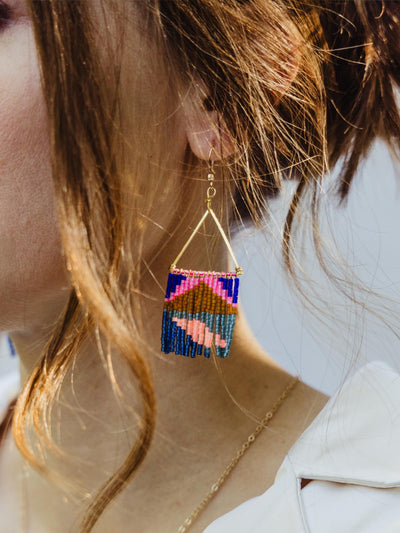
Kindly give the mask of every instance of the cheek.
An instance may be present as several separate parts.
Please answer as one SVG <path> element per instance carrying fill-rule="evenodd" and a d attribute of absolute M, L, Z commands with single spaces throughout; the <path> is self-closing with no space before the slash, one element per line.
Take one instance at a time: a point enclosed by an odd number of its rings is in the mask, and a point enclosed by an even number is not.
<path fill-rule="evenodd" d="M 61 251 L 61 246 L 57 222 L 51 173 L 45 107 L 41 91 L 38 65 L 35 57 L 31 33 L 27 26 L 14 30 L 12 43 L 7 43 L 6 51 L 0 51 L 0 281 L 0 330 L 34 326 L 34 321 L 45 322 L 44 307 L 54 316 L 55 308 L 65 297 L 67 278 Z"/>

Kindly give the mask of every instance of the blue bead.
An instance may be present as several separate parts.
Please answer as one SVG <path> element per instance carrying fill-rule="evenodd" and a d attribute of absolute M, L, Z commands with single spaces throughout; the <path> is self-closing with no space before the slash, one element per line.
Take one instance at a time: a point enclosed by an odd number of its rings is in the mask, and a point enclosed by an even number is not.
<path fill-rule="evenodd" d="M 11 356 L 15 356 L 16 355 L 16 351 L 12 341 L 10 337 L 7 334 L 7 337 L 8 341 L 11 354 Z"/>

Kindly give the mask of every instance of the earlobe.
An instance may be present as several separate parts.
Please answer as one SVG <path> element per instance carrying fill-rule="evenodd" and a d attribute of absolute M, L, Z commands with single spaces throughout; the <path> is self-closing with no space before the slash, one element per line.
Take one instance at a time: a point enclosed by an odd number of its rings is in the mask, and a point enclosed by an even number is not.
<path fill-rule="evenodd" d="M 218 125 L 218 117 L 213 123 L 206 119 L 206 117 L 202 118 L 198 117 L 197 120 L 192 120 L 187 124 L 186 131 L 187 140 L 194 155 L 201 159 L 208 160 L 211 148 L 213 148 L 211 158 L 215 160 L 218 159 L 224 159 L 231 155 L 235 149 L 234 143 L 225 128 Z M 206 113 L 210 116 L 210 111 Z M 211 113 L 216 115 L 216 111 Z"/>
<path fill-rule="evenodd" d="M 213 148 L 211 157 L 213 160 L 224 159 L 231 155 L 235 150 L 235 145 L 231 136 L 221 118 L 219 113 L 215 110 L 210 110 L 209 106 L 205 105 L 207 98 L 206 92 L 197 83 L 192 97 L 188 97 L 184 104 L 185 130 L 187 141 L 194 155 L 200 159 L 208 160 L 211 148 Z"/>

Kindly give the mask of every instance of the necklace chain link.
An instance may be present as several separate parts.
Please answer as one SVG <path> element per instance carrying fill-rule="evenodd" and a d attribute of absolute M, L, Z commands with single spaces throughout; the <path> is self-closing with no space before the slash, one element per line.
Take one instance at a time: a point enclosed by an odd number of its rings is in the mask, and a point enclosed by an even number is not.
<path fill-rule="evenodd" d="M 185 520 L 179 528 L 177 533 L 186 533 L 210 501 L 216 494 L 233 469 L 261 432 L 268 424 L 299 380 L 299 376 L 295 376 L 281 394 L 278 399 L 269 411 L 265 415 L 252 434 L 248 437 L 239 450 L 238 450 L 217 481 L 213 483 L 208 493 L 201 502 Z M 27 473 L 24 464 L 22 475 L 22 491 L 23 495 L 22 500 L 22 509 L 21 518 L 23 531 L 28 531 L 27 516 L 27 505 L 26 482 Z"/>
<path fill-rule="evenodd" d="M 299 377 L 295 376 L 279 397 L 273 406 L 266 414 L 254 431 L 247 439 L 236 453 L 218 480 L 212 485 L 210 490 L 195 510 L 189 515 L 178 529 L 178 533 L 185 533 L 190 528 L 209 502 L 217 493 L 221 486 L 240 459 L 249 448 L 256 438 L 269 423 L 272 418 L 287 397 L 289 393 L 299 381 Z"/>

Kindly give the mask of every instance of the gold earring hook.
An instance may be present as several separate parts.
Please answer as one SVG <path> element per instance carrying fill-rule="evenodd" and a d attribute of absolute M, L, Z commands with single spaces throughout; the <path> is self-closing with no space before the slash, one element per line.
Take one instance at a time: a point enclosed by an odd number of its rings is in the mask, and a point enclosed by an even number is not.
<path fill-rule="evenodd" d="M 209 169 L 207 178 L 208 180 L 207 196 L 206 200 L 207 208 L 205 212 L 180 252 L 170 267 L 170 273 L 176 268 L 177 263 L 186 250 L 187 248 L 209 214 L 210 214 L 216 225 L 226 245 L 235 265 L 236 275 L 240 275 L 243 273 L 242 269 L 238 264 L 232 248 L 224 231 L 221 224 L 211 206 L 211 200 L 216 196 L 216 190 L 214 186 L 214 178 L 215 178 L 213 162 L 211 158 L 212 151 L 215 148 L 211 146 L 209 154 Z"/>
<path fill-rule="evenodd" d="M 212 145 L 209 152 L 208 161 L 209 173 L 214 174 L 214 162 L 211 158 L 212 151 L 215 150 L 213 146 Z"/>
<path fill-rule="evenodd" d="M 209 185 L 207 189 L 207 196 L 206 200 L 207 206 L 207 210 L 210 211 L 211 207 L 211 202 L 212 198 L 214 198 L 216 194 L 216 190 L 214 186 L 214 180 L 215 176 L 214 171 L 214 163 L 212 159 L 211 160 L 211 155 L 214 148 L 212 145 L 209 152 L 208 169 L 208 173 L 207 177 Z"/>

